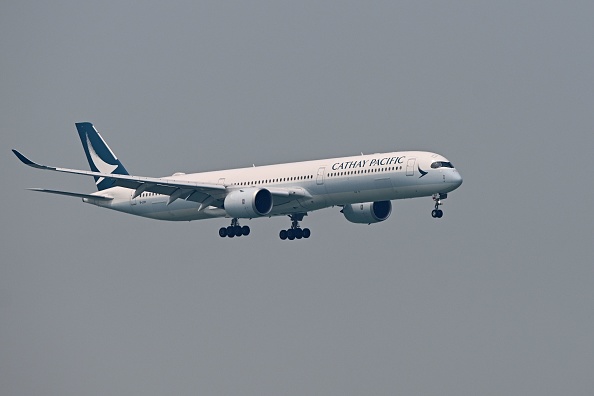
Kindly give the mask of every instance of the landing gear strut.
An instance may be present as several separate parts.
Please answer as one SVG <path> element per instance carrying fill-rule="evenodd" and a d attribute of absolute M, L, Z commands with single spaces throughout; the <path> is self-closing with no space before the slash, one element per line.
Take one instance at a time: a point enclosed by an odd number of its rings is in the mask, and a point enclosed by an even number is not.
<path fill-rule="evenodd" d="M 299 222 L 303 220 L 303 217 L 307 214 L 303 213 L 295 214 L 288 216 L 291 218 L 292 222 L 291 228 L 287 230 L 281 230 L 279 234 L 280 239 L 283 240 L 289 239 L 290 240 L 305 238 L 306 239 L 310 237 L 311 231 L 307 228 L 300 228 Z"/>
<path fill-rule="evenodd" d="M 432 196 L 433 200 L 435 201 L 435 205 L 434 210 L 432 210 L 431 214 L 433 218 L 441 218 L 443 215 L 443 211 L 439 209 L 439 206 L 443 204 L 442 200 L 447 198 L 447 194 L 445 193 L 442 194 L 438 193 Z"/>
<path fill-rule="evenodd" d="M 250 234 L 250 230 L 249 226 L 240 226 L 237 218 L 233 218 L 230 226 L 226 227 L 219 228 L 219 237 L 227 237 L 232 238 L 236 236 L 238 237 L 242 236 L 246 236 Z"/>

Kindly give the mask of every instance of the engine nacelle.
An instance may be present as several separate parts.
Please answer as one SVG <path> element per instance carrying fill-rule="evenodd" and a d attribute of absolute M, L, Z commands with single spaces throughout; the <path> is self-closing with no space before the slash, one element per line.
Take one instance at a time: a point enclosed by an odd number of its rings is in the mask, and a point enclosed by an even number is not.
<path fill-rule="evenodd" d="M 224 208 L 228 215 L 234 218 L 252 218 L 264 216 L 271 212 L 273 205 L 273 200 L 272 195 L 269 190 L 258 188 L 246 188 L 234 191 L 233 191 L 227 195 L 224 201 Z"/>
<path fill-rule="evenodd" d="M 385 220 L 390 216 L 391 212 L 392 206 L 390 201 L 380 201 L 376 202 L 371 202 L 345 205 L 342 212 L 347 220 L 353 223 L 364 224 L 368 224 L 380 222 Z"/>

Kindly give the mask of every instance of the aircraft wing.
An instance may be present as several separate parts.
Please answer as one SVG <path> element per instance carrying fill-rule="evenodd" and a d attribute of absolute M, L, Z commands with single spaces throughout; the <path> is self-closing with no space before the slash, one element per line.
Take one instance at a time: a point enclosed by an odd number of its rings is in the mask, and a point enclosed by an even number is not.
<path fill-rule="evenodd" d="M 152 192 L 163 195 L 169 195 L 168 205 L 179 198 L 200 203 L 200 211 L 210 205 L 222 207 L 222 203 L 228 191 L 225 185 L 176 180 L 161 178 L 142 177 L 130 175 L 111 174 L 105 173 L 72 169 L 48 166 L 35 163 L 16 150 L 12 149 L 13 153 L 25 164 L 38 169 L 110 179 L 115 181 L 114 186 L 118 186 L 131 189 L 135 191 L 132 197 L 134 198 L 145 192 Z M 308 192 L 301 188 L 286 188 L 272 187 L 268 189 L 272 195 L 289 200 L 297 199 L 310 196 Z M 60 193 L 63 195 L 72 195 L 76 193 L 66 194 L 52 190 L 47 190 L 44 192 Z"/>

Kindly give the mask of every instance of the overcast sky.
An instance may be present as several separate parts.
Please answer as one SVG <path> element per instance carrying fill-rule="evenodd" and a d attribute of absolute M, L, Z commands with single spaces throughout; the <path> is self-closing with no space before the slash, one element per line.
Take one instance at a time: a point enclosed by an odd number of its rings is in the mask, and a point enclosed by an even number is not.
<path fill-rule="evenodd" d="M 395 395 L 591 395 L 594 388 L 594 260 L 592 152 L 594 148 L 594 4 L 590 1 L 359 1 L 208 1 L 76 1 L 38 2 L 9 0 L 0 2 L 0 112 L 2 207 L 0 211 L 0 395 Z M 23 166 L 9 150 L 16 147 L 34 160 L 51 165 L 84 169 L 88 167 L 73 123 L 92 121 L 132 175 L 154 176 L 376 152 L 415 149 L 439 152 L 455 163 L 465 183 L 445 201 L 443 219 L 433 219 L 431 197 L 394 202 L 390 220 L 372 226 L 351 224 L 334 208 L 311 213 L 302 224 L 312 230 L 312 239 L 291 242 L 279 240 L 277 231 L 289 227 L 289 218 L 251 220 L 251 236 L 224 240 L 216 232 L 228 219 L 173 224 L 135 217 L 86 205 L 74 198 L 38 194 L 24 189 L 38 187 L 92 193 L 95 185 L 90 178 L 44 172 Z"/>

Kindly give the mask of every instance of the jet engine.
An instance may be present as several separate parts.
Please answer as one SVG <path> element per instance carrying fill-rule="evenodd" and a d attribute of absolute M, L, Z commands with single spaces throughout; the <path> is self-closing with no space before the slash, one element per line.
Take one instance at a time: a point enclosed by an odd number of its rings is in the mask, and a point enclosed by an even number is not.
<path fill-rule="evenodd" d="M 258 188 L 247 188 L 233 191 L 227 195 L 224 201 L 224 208 L 228 215 L 234 218 L 252 218 L 264 216 L 271 212 L 273 205 L 273 199 L 270 190 Z"/>
<path fill-rule="evenodd" d="M 368 224 L 380 222 L 385 220 L 390 216 L 391 212 L 392 206 L 390 201 L 380 201 L 376 202 L 370 202 L 345 205 L 342 212 L 347 220 L 353 223 L 364 224 Z"/>

